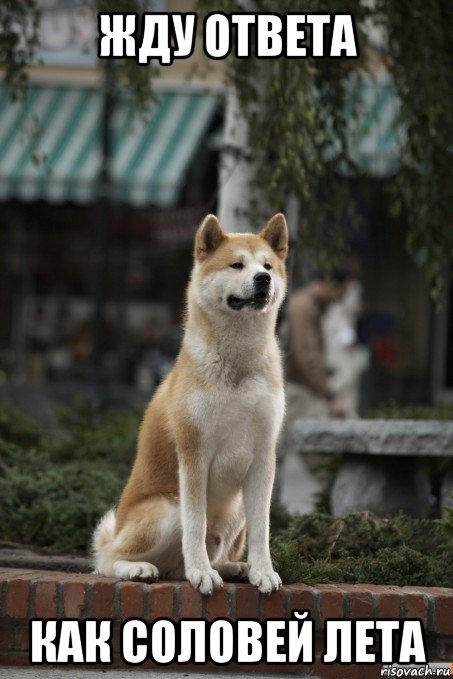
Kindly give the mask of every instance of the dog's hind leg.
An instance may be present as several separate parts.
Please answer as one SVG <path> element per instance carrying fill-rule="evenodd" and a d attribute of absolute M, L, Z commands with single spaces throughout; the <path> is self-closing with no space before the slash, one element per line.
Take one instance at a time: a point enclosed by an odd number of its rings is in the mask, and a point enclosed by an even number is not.
<path fill-rule="evenodd" d="M 210 545 L 210 536 L 208 532 L 207 547 L 208 553 L 212 566 L 217 569 L 223 579 L 228 580 L 246 579 L 248 574 L 248 566 L 245 562 L 239 561 L 245 548 L 246 530 L 245 525 L 242 520 L 238 525 L 223 526 L 219 529 L 218 548 L 216 554 Z"/>
<path fill-rule="evenodd" d="M 154 581 L 158 579 L 160 571 L 169 575 L 177 572 L 182 558 L 180 545 L 181 535 L 179 520 L 179 508 L 162 497 L 153 497 L 142 501 L 131 508 L 122 517 L 122 524 L 119 528 L 113 510 L 102 519 L 95 532 L 93 544 L 97 571 L 102 574 L 124 579 Z"/>
<path fill-rule="evenodd" d="M 246 579 L 248 575 L 248 566 L 246 562 L 239 561 L 244 551 L 246 536 L 246 528 L 244 525 L 235 538 L 233 543 L 228 552 L 227 559 L 219 564 L 217 568 L 223 579 L 227 580 Z"/>
<path fill-rule="evenodd" d="M 239 560 L 244 552 L 246 537 L 246 526 L 244 525 L 239 532 L 236 537 L 231 547 L 229 552 L 228 557 L 231 562 L 235 562 Z"/>
<path fill-rule="evenodd" d="M 155 582 L 159 576 L 159 570 L 154 564 L 144 561 L 133 561 L 120 559 L 113 563 L 112 572 L 112 576 L 127 580 L 136 580 L 148 582 Z"/>

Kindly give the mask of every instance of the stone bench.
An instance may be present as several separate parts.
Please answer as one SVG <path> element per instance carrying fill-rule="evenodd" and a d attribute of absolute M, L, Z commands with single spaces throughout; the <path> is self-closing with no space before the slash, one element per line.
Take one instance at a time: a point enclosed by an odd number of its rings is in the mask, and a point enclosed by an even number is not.
<path fill-rule="evenodd" d="M 303 453 L 336 454 L 344 455 L 333 485 L 331 496 L 331 510 L 334 515 L 341 515 L 353 510 L 368 510 L 380 515 L 394 514 L 403 511 L 414 516 L 428 516 L 433 507 L 434 500 L 428 476 L 420 463 L 422 458 L 447 457 L 453 458 L 453 422 L 398 420 L 372 420 L 356 419 L 340 420 L 318 419 L 300 419 L 295 421 L 290 432 L 291 442 L 295 449 Z M 441 495 L 442 507 L 453 506 L 453 468 L 451 464 L 442 484 Z"/>

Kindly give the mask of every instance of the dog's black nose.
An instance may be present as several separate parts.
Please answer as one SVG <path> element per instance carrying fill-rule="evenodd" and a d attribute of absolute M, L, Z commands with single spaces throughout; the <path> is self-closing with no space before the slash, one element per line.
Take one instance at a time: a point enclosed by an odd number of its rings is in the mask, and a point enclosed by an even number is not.
<path fill-rule="evenodd" d="M 269 273 L 265 272 L 261 272 L 256 274 L 255 274 L 254 278 L 255 286 L 258 288 L 265 288 L 269 286 L 271 281 L 271 277 Z"/>

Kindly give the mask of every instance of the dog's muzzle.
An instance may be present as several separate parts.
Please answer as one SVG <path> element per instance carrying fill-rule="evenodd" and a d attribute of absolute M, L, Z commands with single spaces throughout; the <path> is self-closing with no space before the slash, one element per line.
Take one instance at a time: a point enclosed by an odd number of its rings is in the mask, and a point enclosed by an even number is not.
<path fill-rule="evenodd" d="M 234 310 L 240 310 L 245 307 L 246 307 L 258 310 L 262 309 L 270 302 L 270 292 L 271 276 L 265 272 L 261 272 L 254 275 L 254 283 L 255 293 L 250 297 L 246 298 L 242 298 L 232 295 L 228 297 L 227 302 L 230 308 Z"/>

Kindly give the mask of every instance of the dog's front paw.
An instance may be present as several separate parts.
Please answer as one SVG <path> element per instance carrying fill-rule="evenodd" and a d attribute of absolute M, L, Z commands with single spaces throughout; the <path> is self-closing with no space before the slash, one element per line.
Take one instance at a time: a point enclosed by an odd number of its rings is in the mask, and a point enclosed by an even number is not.
<path fill-rule="evenodd" d="M 217 571 L 213 569 L 205 570 L 194 568 L 190 568 L 186 570 L 186 577 L 193 587 L 198 590 L 203 594 L 211 595 L 214 589 L 219 589 L 223 587 L 223 580 Z"/>
<path fill-rule="evenodd" d="M 254 568 L 250 568 L 249 573 L 249 582 L 253 585 L 257 586 L 262 593 L 269 594 L 273 591 L 279 589 L 282 584 L 281 578 L 276 572 L 271 569 L 267 570 L 258 570 Z"/>

